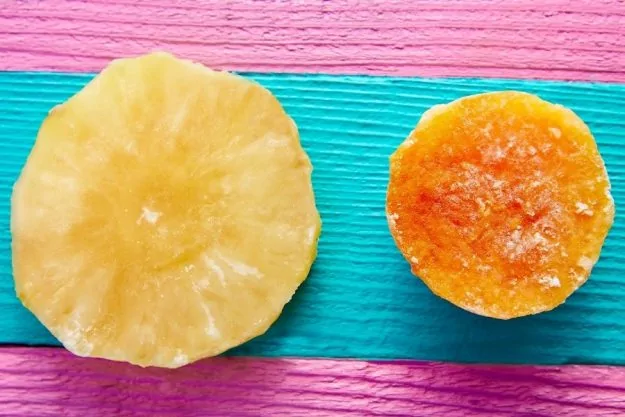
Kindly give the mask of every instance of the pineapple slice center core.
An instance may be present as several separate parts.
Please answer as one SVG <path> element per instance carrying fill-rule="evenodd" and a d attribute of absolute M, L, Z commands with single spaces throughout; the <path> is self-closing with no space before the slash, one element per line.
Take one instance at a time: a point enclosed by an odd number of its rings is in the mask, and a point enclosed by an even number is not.
<path fill-rule="evenodd" d="M 137 224 L 141 224 L 142 220 L 148 223 L 153 225 L 157 223 L 159 218 L 163 215 L 162 214 L 161 212 L 151 210 L 151 209 L 146 207 L 142 207 L 141 212 L 141 214 L 137 220 Z"/>

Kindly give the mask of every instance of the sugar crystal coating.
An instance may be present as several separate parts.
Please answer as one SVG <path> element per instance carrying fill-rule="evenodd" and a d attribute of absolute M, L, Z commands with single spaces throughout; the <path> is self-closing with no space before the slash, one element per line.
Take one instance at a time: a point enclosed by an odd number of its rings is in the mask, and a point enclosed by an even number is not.
<path fill-rule="evenodd" d="M 560 304 L 588 279 L 614 217 L 614 208 L 608 176 L 593 137 L 588 128 L 572 111 L 529 94 L 511 91 L 469 96 L 426 112 L 415 129 L 391 157 L 387 209 L 390 230 L 399 248 L 410 264 L 413 273 L 417 275 L 438 295 L 465 309 L 478 314 L 504 319 L 547 311 Z"/>

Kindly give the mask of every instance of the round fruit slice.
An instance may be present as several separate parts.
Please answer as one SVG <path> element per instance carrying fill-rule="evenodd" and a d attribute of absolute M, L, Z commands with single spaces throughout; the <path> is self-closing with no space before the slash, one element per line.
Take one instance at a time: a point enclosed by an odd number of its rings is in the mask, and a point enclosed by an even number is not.
<path fill-rule="evenodd" d="M 125 361 L 144 366 L 177 367 L 204 357 L 215 355 L 265 332 L 306 277 L 315 257 L 320 222 L 311 185 L 311 164 L 300 144 L 297 128 L 271 93 L 257 84 L 228 73 L 212 71 L 202 66 L 161 52 L 141 57 L 114 61 L 105 70 L 66 103 L 53 109 L 42 125 L 35 146 L 14 190 L 12 204 L 13 263 L 18 297 L 67 348 L 76 354 Z"/>
<path fill-rule="evenodd" d="M 416 128 L 391 157 L 390 180 L 387 197 L 387 215 L 392 234 L 400 250 L 410 263 L 413 273 L 419 276 L 434 293 L 469 311 L 482 315 L 504 319 L 538 313 L 555 308 L 586 281 L 597 258 L 614 217 L 614 207 L 607 174 L 593 137 L 585 124 L 571 111 L 544 101 L 533 95 L 517 92 L 497 92 L 467 97 L 443 106 L 437 106 L 425 113 Z"/>

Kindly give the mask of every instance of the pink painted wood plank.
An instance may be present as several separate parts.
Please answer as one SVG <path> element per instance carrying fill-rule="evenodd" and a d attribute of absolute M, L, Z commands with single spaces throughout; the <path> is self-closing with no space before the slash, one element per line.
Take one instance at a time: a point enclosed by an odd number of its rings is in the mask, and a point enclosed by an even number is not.
<path fill-rule="evenodd" d="M 75 357 L 61 348 L 6 348 L 0 349 L 0 415 L 37 416 L 79 416 L 92 415 L 141 416 L 308 416 L 321 417 L 362 416 L 435 416 L 456 417 L 472 415 L 505 417 L 510 416 L 555 416 L 582 417 L 625 416 L 625 367 L 575 366 L 553 367 L 489 366 L 410 362 L 372 362 L 327 360 L 220 358 L 205 361 L 176 370 L 143 369 L 124 364 Z"/>
<path fill-rule="evenodd" d="M 625 3 L 621 0 L 535 0 L 399 1 L 250 1 L 205 0 L 201 1 L 59 0 L 25 1 L 0 0 L 0 70 L 19 70 L 97 71 L 113 57 L 133 55 L 156 49 L 165 49 L 216 68 L 245 71 L 356 73 L 431 76 L 473 76 L 607 81 L 625 82 Z"/>

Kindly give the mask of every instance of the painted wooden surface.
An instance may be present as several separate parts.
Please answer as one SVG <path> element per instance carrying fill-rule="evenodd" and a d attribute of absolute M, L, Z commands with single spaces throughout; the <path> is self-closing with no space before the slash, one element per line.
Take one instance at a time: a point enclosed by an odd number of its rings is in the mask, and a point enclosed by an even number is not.
<path fill-rule="evenodd" d="M 388 232 L 384 209 L 389 155 L 404 138 L 427 107 L 468 94 L 498 89 L 518 89 L 538 93 L 544 98 L 572 107 L 586 120 L 595 134 L 611 175 L 617 207 L 625 203 L 625 131 L 621 113 L 625 105 L 625 85 L 464 79 L 391 78 L 356 76 L 249 74 L 276 94 L 300 128 L 302 141 L 314 164 L 313 183 L 323 224 L 318 257 L 310 277 L 269 333 L 233 352 L 253 356 L 291 356 L 441 360 L 480 362 L 625 364 L 624 249 L 625 220 L 619 213 L 600 260 L 589 282 L 556 311 L 534 317 L 505 322 L 479 317 L 458 309 L 432 295 L 421 282 L 411 276 L 408 265 L 398 253 Z M 9 203 L 10 189 L 31 147 L 41 120 L 52 106 L 66 99 L 90 79 L 90 75 L 42 73 L 4 73 L 0 73 L 0 310 L 0 342 L 19 344 L 51 344 L 57 342 L 20 306 L 13 292 L 10 264 Z"/>
<path fill-rule="evenodd" d="M 276 93 L 300 126 L 302 139 L 315 164 L 314 182 L 324 223 L 319 259 L 310 278 L 269 333 L 231 353 L 236 355 L 435 359 L 480 362 L 625 364 L 624 245 L 625 222 L 619 212 L 603 256 L 589 283 L 554 313 L 502 323 L 467 314 L 434 297 L 411 274 L 392 244 L 382 213 L 388 154 L 406 135 L 427 106 L 471 93 L 504 88 L 524 89 L 574 108 L 592 127 L 608 164 L 618 208 L 625 200 L 625 132 L 621 114 L 625 104 L 625 86 L 466 79 L 344 77 L 337 74 L 480 77 L 625 82 L 625 3 L 618 0 L 516 0 L 323 1 L 301 2 L 278 0 L 252 1 L 0 0 L 0 71 L 97 71 L 112 58 L 162 48 L 217 68 L 244 71 Z M 0 347 L 0 416 L 154 416 L 366 416 L 625 416 L 625 368 L 596 366 L 514 367 L 405 362 L 224 358 L 209 360 L 175 371 L 136 368 L 122 364 L 77 358 L 60 349 Z M 11 284 L 8 219 L 10 189 L 47 109 L 79 89 L 90 75 L 0 73 L 0 310 L 0 343 L 52 344 L 57 342 L 16 302 Z M 266 72 L 324 73 L 337 75 L 275 75 Z"/>
<path fill-rule="evenodd" d="M 166 49 L 215 67 L 242 71 L 352 73 L 436 76 L 474 76 L 611 81 L 625 81 L 625 3 L 620 0 L 507 0 L 331 1 L 236 1 L 206 0 L 199 2 L 179 1 L 77 0 L 20 1 L 0 0 L 0 66 L 11 70 L 44 69 L 70 71 L 98 70 L 112 58 L 157 49 Z"/>
<path fill-rule="evenodd" d="M 142 369 L 123 364 L 77 358 L 60 349 L 37 349 L 9 348 L 0 351 L 0 416 L 42 417 L 51 416 L 82 417 L 86 415 L 145 416 L 303 416 L 326 417 L 357 416 L 425 416 L 463 417 L 470 416 L 517 417 L 561 416 L 574 417 L 621 417 L 625 415 L 625 368 L 580 366 L 546 367 L 463 366 L 451 364 L 408 362 L 381 363 L 377 362 L 320 360 L 223 358 L 208 360 L 177 370 Z"/>

